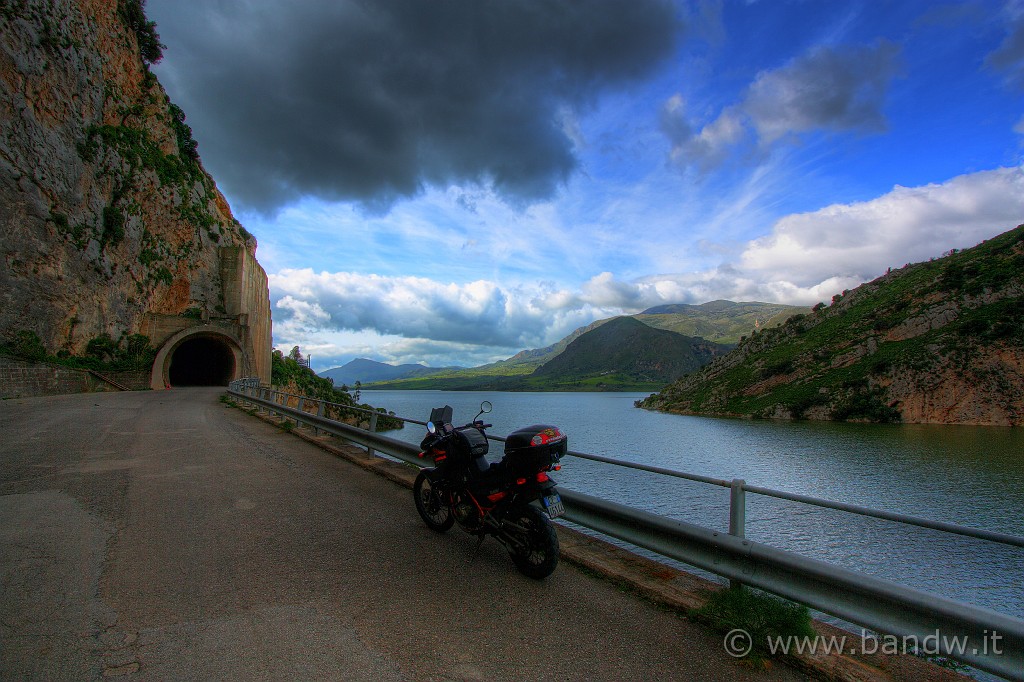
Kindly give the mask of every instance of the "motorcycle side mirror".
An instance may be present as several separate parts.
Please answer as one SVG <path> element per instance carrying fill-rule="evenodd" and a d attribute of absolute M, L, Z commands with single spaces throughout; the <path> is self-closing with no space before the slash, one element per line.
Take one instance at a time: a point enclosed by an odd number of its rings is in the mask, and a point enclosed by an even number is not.
<path fill-rule="evenodd" d="M 427 424 L 427 429 L 428 431 L 431 435 L 435 435 L 437 432 L 437 428 L 435 424 L 431 421 L 430 420 Z"/>
<path fill-rule="evenodd" d="M 484 400 L 481 404 L 479 413 L 474 418 L 474 422 L 483 414 L 492 412 L 492 405 L 490 401 Z"/>

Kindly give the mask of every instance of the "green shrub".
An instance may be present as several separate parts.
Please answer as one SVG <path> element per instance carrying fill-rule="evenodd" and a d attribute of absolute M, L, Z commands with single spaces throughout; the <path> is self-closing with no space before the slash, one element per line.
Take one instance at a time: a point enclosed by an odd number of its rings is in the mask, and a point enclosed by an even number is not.
<path fill-rule="evenodd" d="M 794 363 L 792 358 L 785 358 L 780 360 L 766 364 L 758 373 L 759 378 L 764 379 L 774 376 L 787 374 L 793 371 L 794 367 Z"/>
<path fill-rule="evenodd" d="M 902 420 L 902 415 L 898 409 L 883 403 L 881 390 L 877 388 L 869 391 L 859 391 L 854 393 L 835 407 L 832 413 L 832 418 L 838 421 L 845 421 L 853 419 L 863 419 L 871 422 L 882 423 L 894 423 Z"/>
<path fill-rule="evenodd" d="M 90 369 L 98 371 L 141 371 L 150 369 L 158 351 L 151 346 L 149 338 L 141 334 L 134 334 L 122 337 L 116 341 L 108 334 L 102 334 L 88 341 L 84 356 L 75 356 L 65 351 L 58 354 L 53 360 L 59 364 L 80 369 Z"/>
<path fill-rule="evenodd" d="M 36 362 L 45 360 L 47 355 L 46 350 L 36 333 L 28 330 L 19 330 L 12 333 L 9 338 L 0 341 L 0 354 L 8 355 L 24 360 Z"/>
<path fill-rule="evenodd" d="M 174 280 L 173 275 L 169 269 L 165 267 L 160 267 L 152 276 L 157 283 L 161 283 L 170 286 Z"/>
<path fill-rule="evenodd" d="M 156 22 L 147 20 L 144 9 L 145 0 L 118 0 L 118 15 L 125 27 L 135 33 L 139 46 L 142 59 L 147 64 L 156 64 L 162 59 L 162 51 L 166 46 L 162 44 L 156 30 Z"/>
<path fill-rule="evenodd" d="M 113 206 L 108 206 L 103 209 L 102 217 L 103 223 L 103 228 L 100 241 L 102 246 L 111 245 L 115 245 L 119 243 L 123 240 L 125 233 L 125 219 L 123 213 L 117 208 Z"/>
<path fill-rule="evenodd" d="M 175 133 L 179 152 L 182 156 L 193 161 L 198 161 L 197 143 L 193 137 L 192 129 L 185 122 L 186 117 L 184 112 L 181 108 L 171 102 L 169 105 L 169 111 L 171 118 L 171 126 Z"/>
<path fill-rule="evenodd" d="M 117 353 L 118 345 L 108 334 L 102 334 L 92 339 L 87 343 L 86 350 L 86 355 L 94 358 L 104 363 L 114 359 Z"/>
<path fill-rule="evenodd" d="M 983 319 L 970 319 L 961 324 L 959 330 L 961 334 L 971 336 L 983 334 L 989 330 L 990 325 L 988 321 Z"/>

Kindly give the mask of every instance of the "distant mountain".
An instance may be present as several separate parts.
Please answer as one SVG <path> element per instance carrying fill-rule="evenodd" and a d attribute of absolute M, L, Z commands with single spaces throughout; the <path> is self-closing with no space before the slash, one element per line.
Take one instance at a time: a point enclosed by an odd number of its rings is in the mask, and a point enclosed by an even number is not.
<path fill-rule="evenodd" d="M 609 319 L 599 320 L 583 327 L 578 328 L 556 343 L 543 348 L 526 350 L 519 352 L 513 357 L 473 369 L 480 370 L 491 368 L 502 370 L 518 367 L 536 368 L 563 352 L 568 345 L 584 334 L 609 321 Z"/>
<path fill-rule="evenodd" d="M 320 376 L 332 379 L 336 386 L 346 385 L 350 387 L 358 381 L 364 384 L 375 382 L 426 376 L 440 372 L 461 369 L 457 367 L 439 368 L 432 368 L 417 364 L 404 364 L 396 366 L 364 358 L 360 358 L 351 361 L 340 367 L 330 369 L 320 372 Z"/>
<path fill-rule="evenodd" d="M 741 338 L 761 329 L 777 326 L 793 315 L 809 313 L 811 308 L 759 302 L 735 302 L 724 300 L 716 300 L 699 305 L 681 304 L 662 305 L 648 309 L 633 317 L 650 326 L 721 343 L 737 344 Z"/>
<path fill-rule="evenodd" d="M 771 418 L 993 425 L 1024 425 L 1024 225 L 969 249 L 949 252 L 944 258 L 906 266 L 832 298 L 831 306 L 817 305 L 810 315 L 794 315 L 782 325 L 747 337 L 734 351 L 639 403 L 641 407 L 677 413 Z"/>
<path fill-rule="evenodd" d="M 625 319 L 635 319 L 649 327 L 714 341 L 720 344 L 735 344 L 745 335 L 779 324 L 791 314 L 809 313 L 811 309 L 770 303 L 714 301 L 700 305 L 680 304 L 653 308 Z M 576 340 L 617 318 L 608 318 L 580 328 L 558 342 L 547 347 L 522 351 L 511 358 L 473 368 L 439 371 L 428 376 L 389 380 L 377 387 L 400 389 L 477 390 L 513 390 L 524 385 L 530 390 L 570 390 L 564 387 L 554 389 L 545 384 L 545 375 L 541 374 L 528 380 L 524 378 L 562 353 Z M 658 381 L 641 381 L 621 375 L 618 380 L 626 381 L 623 387 L 635 388 L 642 383 L 640 390 L 656 385 Z M 596 381 L 579 383 L 582 390 L 592 386 Z M 605 387 L 614 382 L 610 375 L 606 375 Z M 665 357 L 664 362 L 671 364 L 675 361 Z"/>
<path fill-rule="evenodd" d="M 631 317 L 618 317 L 607 321 L 569 343 L 564 351 L 541 366 L 529 377 L 528 383 L 534 384 L 541 380 L 551 389 L 653 384 L 666 384 L 707 364 L 730 350 L 730 346 L 651 327 Z"/>

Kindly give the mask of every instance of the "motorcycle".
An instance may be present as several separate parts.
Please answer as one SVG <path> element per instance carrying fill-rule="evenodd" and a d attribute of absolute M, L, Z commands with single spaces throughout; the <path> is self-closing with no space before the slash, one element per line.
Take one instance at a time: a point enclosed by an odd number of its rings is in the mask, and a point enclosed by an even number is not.
<path fill-rule="evenodd" d="M 468 425 L 452 426 L 453 408 L 447 405 L 432 410 L 419 456 L 432 458 L 435 466 L 422 469 L 415 481 L 413 491 L 417 510 L 428 528 L 440 533 L 447 532 L 455 523 L 482 541 L 491 535 L 506 548 L 518 570 L 529 578 L 542 579 L 554 572 L 559 560 L 558 539 L 550 520 L 564 514 L 563 503 L 549 472 L 560 470 L 560 460 L 567 450 L 567 437 L 555 426 L 540 424 L 522 428 L 507 436 L 502 461 L 493 463 L 486 459 L 489 447 L 485 429 L 492 427 L 479 419 L 493 408 L 489 401 L 483 401 L 478 414 Z M 540 509 L 530 503 L 540 500 Z"/>

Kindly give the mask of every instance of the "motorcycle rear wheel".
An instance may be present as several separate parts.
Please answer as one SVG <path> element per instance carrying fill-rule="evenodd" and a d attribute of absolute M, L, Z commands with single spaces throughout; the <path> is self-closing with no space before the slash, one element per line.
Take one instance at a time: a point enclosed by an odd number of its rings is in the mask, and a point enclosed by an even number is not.
<path fill-rule="evenodd" d="M 436 532 L 443 533 L 451 528 L 455 520 L 451 510 L 431 484 L 425 472 L 421 471 L 414 482 L 413 493 L 417 510 L 423 520 L 428 527 Z"/>
<path fill-rule="evenodd" d="M 555 530 L 545 513 L 536 507 L 525 505 L 510 512 L 507 520 L 516 526 L 525 529 L 525 532 L 511 529 L 508 533 L 521 541 L 522 547 L 510 550 L 511 559 L 521 573 L 533 579 L 542 579 L 550 575 L 556 568 L 560 555 L 559 544 Z"/>

